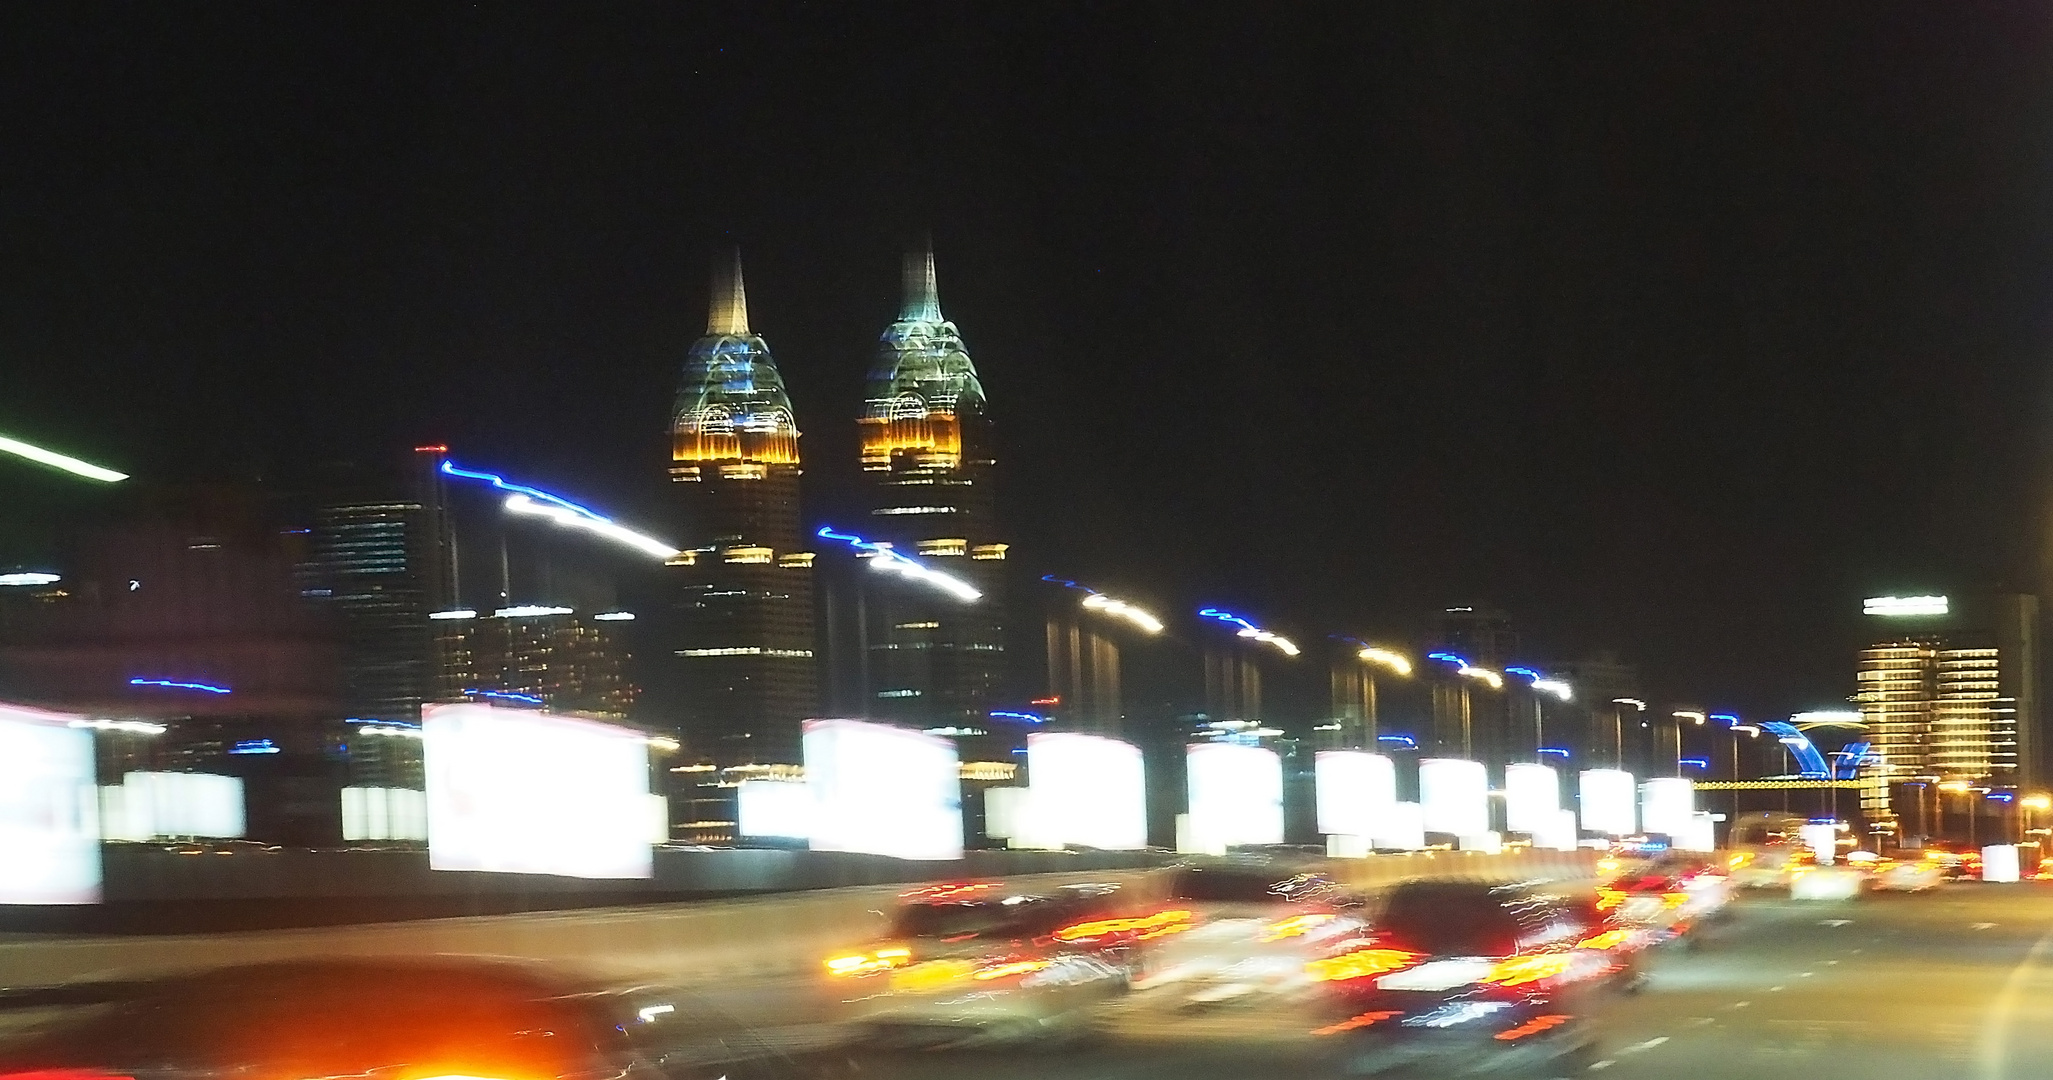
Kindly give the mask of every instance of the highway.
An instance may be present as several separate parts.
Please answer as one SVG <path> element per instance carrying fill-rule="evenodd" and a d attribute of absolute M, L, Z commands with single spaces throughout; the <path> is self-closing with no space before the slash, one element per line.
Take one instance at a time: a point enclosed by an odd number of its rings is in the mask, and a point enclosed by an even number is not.
<path fill-rule="evenodd" d="M 1885 1080 L 1937 1077 L 2015 1080 L 2053 1075 L 2053 887 L 1956 884 L 1926 895 L 1871 895 L 1847 902 L 1798 902 L 1773 894 L 1743 895 L 1726 921 L 1700 932 L 1698 947 L 1671 946 L 1655 955 L 1643 991 L 1610 1000 L 1595 1021 L 1599 1052 L 1579 1068 L 1608 1080 L 1639 1078 Z M 685 950 L 672 959 L 654 946 L 658 940 L 697 936 L 688 909 L 612 912 L 455 921 L 430 939 L 425 927 L 357 928 L 195 939 L 160 957 L 164 963 L 193 961 L 192 947 L 206 946 L 210 962 L 233 962 L 257 943 L 294 953 L 388 951 L 394 946 L 546 956 L 557 966 L 578 967 L 564 955 L 577 945 L 634 949 L 770 1045 L 875 1077 L 1197 1078 L 1341 1075 L 1329 1042 L 1304 1035 L 1306 1024 L 1281 1006 L 1227 1007 L 1199 1015 L 1172 1012 L 1140 993 L 1101 1013 L 1097 1037 L 1057 1047 L 898 1052 L 851 1049 L 839 1005 L 812 962 L 752 970 L 687 965 L 727 954 Z M 102 940 L 81 958 L 97 966 L 145 943 Z M 72 964 L 57 942 L 15 940 L 4 946 Z M 759 900 L 729 912 L 729 918 L 775 906 Z M 618 966 L 593 949 L 600 970 Z M 816 919 L 830 908 L 793 909 Z M 562 937 L 558 924 L 579 928 L 577 937 Z M 501 947 L 480 949 L 495 931 Z"/>
<path fill-rule="evenodd" d="M 1925 896 L 1880 895 L 1831 904 L 1749 896 L 1694 949 L 1674 948 L 1657 956 L 1644 992 L 1615 1000 L 1599 1022 L 1600 1054 L 1585 1068 L 1607 1080 L 1749 1080 L 1795 1076 L 1808 1080 L 1918 1080 L 1935 1077 L 2017 1080 L 2053 1075 L 2053 888 L 1959 884 Z M 1320 1041 L 1292 1034 L 1288 1017 L 1216 1013 L 1202 1018 L 1154 1015 L 1127 1005 L 1108 1018 L 1102 1038 L 1053 1051 L 975 1050 L 860 1055 L 858 1073 L 883 1077 L 1154 1078 L 1320 1076 L 1339 1073 Z M 823 1007 L 809 989 L 790 979 L 781 994 L 767 984 L 722 993 L 723 1003 L 751 1015 L 773 1041 L 785 1030 L 792 1046 L 825 1035 Z"/>

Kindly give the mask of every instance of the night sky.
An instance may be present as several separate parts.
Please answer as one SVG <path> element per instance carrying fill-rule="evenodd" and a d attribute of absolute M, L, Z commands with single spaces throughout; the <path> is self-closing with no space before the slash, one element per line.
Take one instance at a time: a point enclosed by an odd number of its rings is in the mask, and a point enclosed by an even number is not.
<path fill-rule="evenodd" d="M 2053 10 L 2040 5 L 1208 5 L 1154 4 L 119 5 L 0 9 L 0 429 L 156 479 L 288 474 L 312 460 L 448 441 L 462 460 L 563 489 L 631 520 L 658 520 L 669 408 L 684 350 L 704 327 L 707 264 L 727 244 L 743 249 L 754 327 L 768 338 L 797 401 L 815 520 L 845 504 L 863 374 L 896 305 L 901 246 L 931 230 L 944 300 L 979 366 L 1004 440 L 1005 510 L 1026 563 L 1177 606 L 1227 602 L 1296 634 L 1404 632 L 1450 602 L 1489 601 L 1510 610 L 1540 661 L 1612 646 L 1643 667 L 1654 694 L 1751 711 L 1832 705 L 1849 692 L 1863 594 L 2037 585 L 2046 535 L 2053 279 Z"/>

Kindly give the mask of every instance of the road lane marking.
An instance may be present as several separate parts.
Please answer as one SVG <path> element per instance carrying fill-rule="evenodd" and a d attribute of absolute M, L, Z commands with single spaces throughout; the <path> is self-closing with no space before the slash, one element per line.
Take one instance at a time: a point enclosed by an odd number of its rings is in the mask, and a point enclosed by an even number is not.
<path fill-rule="evenodd" d="M 1599 1071 L 1610 1067 L 1616 1063 L 1614 1059 L 1605 1059 L 1591 1063 L 1588 1067 L 1588 1071 Z"/>
<path fill-rule="evenodd" d="M 1743 1000 L 1734 1003 L 1730 1008 L 1743 1008 L 1748 1007 L 1752 1004 L 1750 1000 Z"/>
<path fill-rule="evenodd" d="M 1978 931 L 1995 928 L 1998 924 L 1991 922 L 1978 922 L 1969 924 L 1969 929 Z"/>
<path fill-rule="evenodd" d="M 1776 985 L 1769 988 L 1771 992 L 1779 992 L 1785 989 L 1785 985 Z"/>
<path fill-rule="evenodd" d="M 1814 972 L 1808 971 L 1800 973 L 1799 977 L 1804 978 L 1814 977 Z"/>
<path fill-rule="evenodd" d="M 1646 1041 L 1626 1047 L 1619 1051 L 1620 1056 L 1627 1054 L 1641 1052 L 1655 1048 L 1669 1041 L 1669 1036 L 1659 1036 Z"/>
<path fill-rule="evenodd" d="M 1853 920 L 1840 918 L 1828 919 L 1820 920 L 1818 925 L 1835 928 L 1845 926 L 1851 924 Z"/>
<path fill-rule="evenodd" d="M 1980 1039 L 1980 1071 L 1985 1080 L 2001 1080 L 2009 1075 L 2007 1060 L 2010 1025 L 2029 974 L 2047 952 L 2053 949 L 2053 930 L 2040 937 L 2009 975 L 1995 998 Z"/>
<path fill-rule="evenodd" d="M 1824 962 L 1827 966 L 1837 966 L 1841 961 L 1834 959 L 1829 959 Z"/>

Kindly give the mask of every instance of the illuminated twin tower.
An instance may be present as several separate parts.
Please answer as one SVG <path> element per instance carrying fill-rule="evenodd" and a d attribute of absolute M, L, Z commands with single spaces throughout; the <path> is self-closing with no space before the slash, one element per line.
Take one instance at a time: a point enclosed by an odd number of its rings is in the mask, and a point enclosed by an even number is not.
<path fill-rule="evenodd" d="M 751 331 L 738 255 L 732 267 L 715 274 L 707 332 L 689 351 L 673 418 L 672 479 L 685 551 L 668 565 L 662 671 L 654 686 L 673 705 L 692 749 L 724 764 L 798 762 L 800 721 L 818 714 L 823 673 L 814 615 L 815 557 L 800 518 L 801 438 L 784 384 L 764 339 Z M 992 479 L 995 461 L 984 392 L 957 330 L 941 313 L 932 252 L 920 250 L 905 259 L 903 309 L 881 338 L 859 421 L 864 520 L 846 526 L 907 556 L 937 560 L 984 595 L 972 604 L 883 575 L 856 575 L 854 680 L 869 716 L 925 724 L 983 719 L 999 691 L 1004 669 L 1002 573 L 1007 546 L 998 540 Z"/>

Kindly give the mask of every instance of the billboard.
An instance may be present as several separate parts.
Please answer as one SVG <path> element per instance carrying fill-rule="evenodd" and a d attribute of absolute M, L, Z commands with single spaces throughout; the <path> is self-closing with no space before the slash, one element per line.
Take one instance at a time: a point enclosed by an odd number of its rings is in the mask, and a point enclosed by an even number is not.
<path fill-rule="evenodd" d="M 241 778 L 203 773 L 127 772 L 121 784 L 101 791 L 102 830 L 107 839 L 135 841 L 181 837 L 221 839 L 243 837 L 246 833 L 245 796 Z"/>
<path fill-rule="evenodd" d="M 800 782 L 764 779 L 741 780 L 737 788 L 737 825 L 739 836 L 769 839 L 810 839 L 812 827 L 812 794 L 808 785 Z"/>
<path fill-rule="evenodd" d="M 1318 752 L 1315 757 L 1315 795 L 1318 832 L 1330 835 L 1352 835 L 1367 839 L 1375 836 L 1379 821 L 1388 816 L 1397 800 L 1395 767 L 1389 757 L 1360 751 L 1336 750 Z"/>
<path fill-rule="evenodd" d="M 1459 759 L 1430 758 L 1419 761 L 1419 786 L 1424 828 L 1427 833 L 1446 833 L 1461 837 L 1479 836 L 1489 831 L 1488 785 L 1486 768 L 1479 762 Z"/>
<path fill-rule="evenodd" d="M 1559 780 L 1556 771 L 1550 766 L 1527 763 L 1514 763 L 1506 766 L 1505 776 L 1506 826 L 1509 831 L 1536 836 L 1550 829 L 1560 808 Z"/>
<path fill-rule="evenodd" d="M 962 857 L 961 772 L 953 744 L 944 738 L 886 725 L 843 719 L 822 719 L 804 723 L 803 744 L 807 782 L 813 796 L 814 815 L 810 845 L 814 850 L 869 853 L 916 860 L 950 860 Z"/>
<path fill-rule="evenodd" d="M 1281 844 L 1283 839 L 1282 774 L 1280 760 L 1275 752 L 1252 746 L 1223 743 L 1200 743 L 1187 746 L 1186 758 L 1190 837 L 1203 850 L 1215 850 L 1236 845 Z"/>
<path fill-rule="evenodd" d="M 431 868 L 439 870 L 524 873 L 586 878 L 649 878 L 654 873 L 649 820 L 649 765 L 646 738 L 641 733 L 612 725 L 537 712 L 466 703 L 432 706 L 424 710 L 423 728 L 428 842 Z"/>
<path fill-rule="evenodd" d="M 1388 850 L 1419 850 L 1426 846 L 1423 810 L 1420 804 L 1412 802 L 1400 802 L 1393 805 L 1387 818 L 1380 823 L 1372 837 L 1374 848 Z"/>
<path fill-rule="evenodd" d="M 1636 832 L 1635 781 L 1630 773 L 1613 769 L 1584 770 L 1580 775 L 1579 786 L 1581 827 L 1584 831 L 1620 836 Z"/>
<path fill-rule="evenodd" d="M 1692 827 L 1692 816 L 1695 812 L 1693 780 L 1680 777 L 1658 777 L 1643 782 L 1640 787 L 1640 825 L 1645 832 L 1665 834 L 1673 838 L 1687 835 Z"/>
<path fill-rule="evenodd" d="M 1147 846 L 1144 766 L 1140 749 L 1122 741 L 1090 734 L 1033 732 L 1027 739 L 1029 790 L 1028 813 L 1032 819 L 1023 833 L 1050 846 L 1087 847 L 1108 850 L 1137 850 Z"/>
<path fill-rule="evenodd" d="M 0 704 L 0 904 L 89 904 L 100 902 L 102 876 L 94 746 L 91 729 L 71 727 L 69 717 Z"/>

